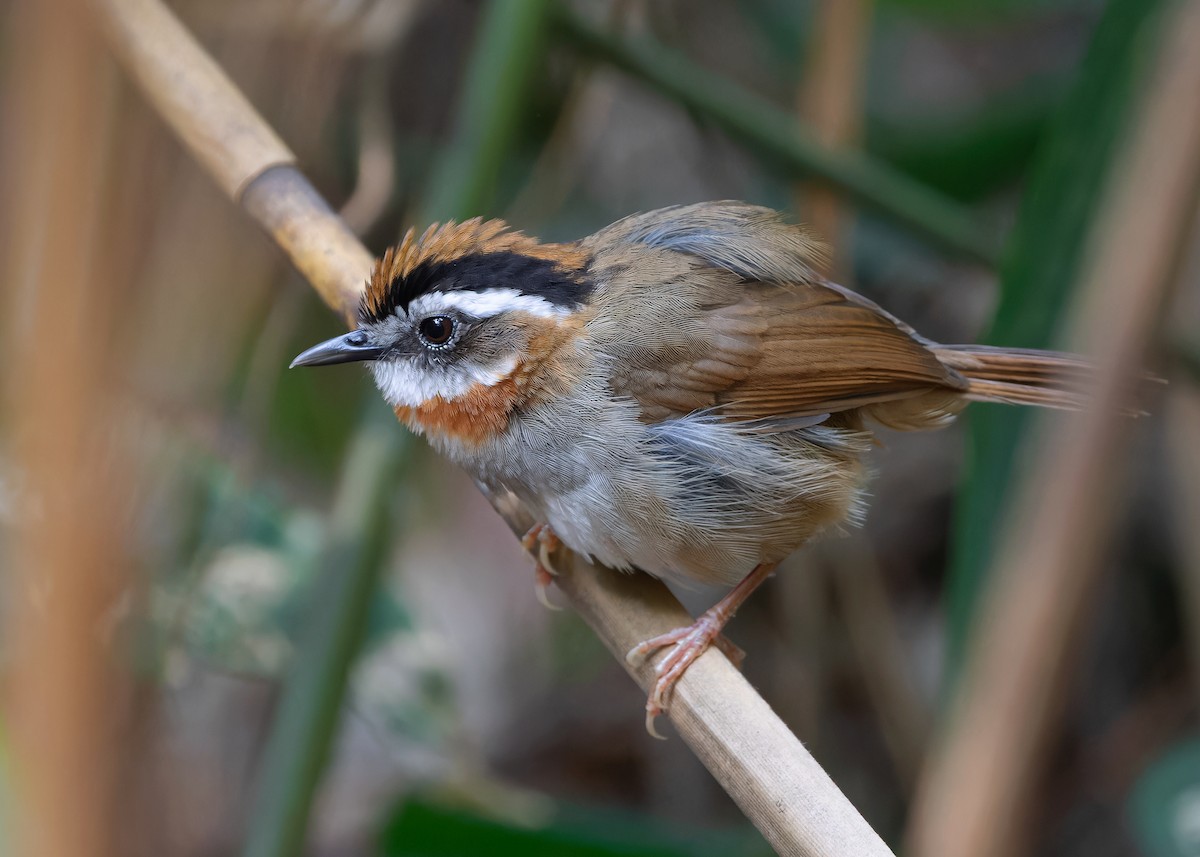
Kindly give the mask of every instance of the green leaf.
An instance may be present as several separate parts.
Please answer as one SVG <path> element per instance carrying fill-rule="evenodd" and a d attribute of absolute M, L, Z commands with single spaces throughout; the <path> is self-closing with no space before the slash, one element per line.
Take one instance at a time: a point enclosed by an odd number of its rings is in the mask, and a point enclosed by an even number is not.
<path fill-rule="evenodd" d="M 1087 238 L 1100 205 L 1106 179 L 1130 116 L 1146 48 L 1146 37 L 1166 0 L 1112 0 L 1094 33 L 1078 77 L 1037 156 L 1001 271 L 999 304 L 985 342 L 1013 347 L 1052 347 L 1070 295 L 1083 265 Z M 949 584 L 949 676 L 955 677 L 961 665 L 971 623 L 993 553 L 1011 485 L 1018 447 L 1030 419 L 1029 410 L 1001 405 L 975 405 L 969 416 L 968 451 L 964 482 L 957 505 Z"/>
<path fill-rule="evenodd" d="M 381 838 L 381 852 L 388 857 L 499 857 L 504 854 L 525 857 L 761 857 L 773 853 L 754 830 L 680 830 L 625 813 L 592 809 L 559 807 L 549 823 L 533 826 L 511 823 L 413 798 L 402 805 L 388 821 Z"/>
<path fill-rule="evenodd" d="M 866 148 L 870 153 L 931 188 L 962 202 L 976 201 L 1024 177 L 1051 120 L 1063 100 L 1060 81 L 1051 80 L 1004 95 L 961 115 L 906 118 L 904 126 L 878 119 L 868 122 Z"/>

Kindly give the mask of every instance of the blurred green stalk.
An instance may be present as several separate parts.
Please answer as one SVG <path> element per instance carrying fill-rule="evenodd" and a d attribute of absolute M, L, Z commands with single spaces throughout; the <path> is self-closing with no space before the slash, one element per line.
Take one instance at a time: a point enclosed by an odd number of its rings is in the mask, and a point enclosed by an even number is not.
<path fill-rule="evenodd" d="M 368 608 L 374 595 L 389 534 L 386 513 L 408 437 L 390 414 L 374 402 L 349 448 L 334 507 L 329 544 L 321 566 L 319 590 L 313 603 L 313 617 L 300 644 L 286 682 L 276 721 L 268 742 L 244 857 L 292 857 L 302 851 L 312 800 L 329 756 L 352 666 L 362 642 Z M 460 104 L 455 143 L 442 161 L 422 212 L 422 221 L 463 217 L 485 211 L 492 199 L 498 175 L 521 118 L 527 78 L 542 55 L 539 37 L 546 17 L 546 0 L 493 0 L 484 12 Z"/>
<path fill-rule="evenodd" d="M 860 153 L 830 150 L 818 143 L 796 118 L 719 75 L 712 74 L 665 47 L 645 39 L 625 40 L 602 31 L 559 3 L 554 6 L 556 25 L 578 48 L 614 66 L 649 85 L 797 175 L 824 180 L 859 203 L 886 216 L 945 249 L 995 268 L 999 261 L 999 243 L 993 231 L 979 223 L 974 213 L 880 162 Z"/>
<path fill-rule="evenodd" d="M 879 117 L 868 117 L 865 148 L 876 158 L 887 163 L 923 185 L 961 203 L 972 203 L 1018 183 L 1027 176 L 1038 148 L 1064 97 L 1062 80 L 1042 80 L 946 116 L 908 118 L 904 123 Z"/>
<path fill-rule="evenodd" d="M 1074 86 L 1059 109 L 1035 161 L 1001 271 L 1000 300 L 985 342 L 1013 347 L 1052 348 L 1069 298 L 1085 260 L 1086 244 L 1114 156 L 1124 137 L 1145 56 L 1154 46 L 1147 41 L 1149 25 L 1169 0 L 1111 0 L 1095 31 Z M 961 667 L 976 607 L 992 561 L 996 536 L 1003 525 L 1019 447 L 1031 417 L 1030 410 L 1000 405 L 974 405 L 968 417 L 968 445 L 963 487 L 958 496 L 948 589 L 948 674 L 952 682 Z"/>
<path fill-rule="evenodd" d="M 362 425 L 350 442 L 337 490 L 310 618 L 288 671 L 284 692 L 266 748 L 257 799 L 245 852 L 248 857 L 276 857 L 301 853 L 313 794 L 328 759 L 352 666 L 364 638 L 367 615 L 376 590 L 389 533 L 386 523 L 389 494 L 396 484 L 404 436 L 382 404 L 372 401 Z"/>
<path fill-rule="evenodd" d="M 440 163 L 417 220 L 422 223 L 451 219 L 459 220 L 484 213 L 493 203 L 499 174 L 521 121 L 528 81 L 535 64 L 541 61 L 548 9 L 547 0 L 494 0 L 488 6 L 480 24 L 480 36 L 466 73 L 467 86 L 459 106 L 454 142 Z"/>

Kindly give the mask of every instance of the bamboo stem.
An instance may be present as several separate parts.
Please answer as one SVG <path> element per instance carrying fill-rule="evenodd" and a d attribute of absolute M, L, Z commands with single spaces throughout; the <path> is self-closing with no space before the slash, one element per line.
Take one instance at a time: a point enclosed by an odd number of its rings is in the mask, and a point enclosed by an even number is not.
<path fill-rule="evenodd" d="M 373 264 L 373 257 L 300 172 L 292 165 L 270 166 L 243 188 L 239 197 L 233 197 L 273 238 L 296 268 L 316 290 L 324 302 L 341 315 L 348 327 L 356 325 L 358 305 L 363 286 Z"/>
<path fill-rule="evenodd" d="M 242 188 L 257 175 L 274 165 L 294 163 L 295 157 L 270 126 L 261 121 L 243 94 L 160 0 L 99 0 L 98 5 L 110 44 L 145 95 L 226 194 L 236 199 Z"/>
<path fill-rule="evenodd" d="M 347 319 L 353 315 L 360 287 L 368 272 L 370 258 L 300 174 L 292 166 L 267 163 L 267 157 L 253 161 L 257 173 L 227 165 L 220 156 L 220 137 L 192 126 L 223 115 L 254 139 L 266 139 L 270 132 L 240 95 L 220 106 L 195 105 L 185 110 L 179 100 L 198 90 L 195 83 L 164 87 L 157 79 L 161 75 L 177 80 L 214 72 L 209 58 L 195 59 L 196 43 L 156 0 L 97 0 L 97 8 L 115 37 L 112 46 L 166 120 L 228 192 L 268 230 L 332 308 Z M 711 651 L 698 660 L 678 684 L 671 716 L 677 730 L 779 853 L 809 857 L 879 857 L 892 854 L 817 763 L 753 689 L 719 652 Z M 576 559 L 564 572 L 559 583 L 567 597 L 614 653 L 621 655 L 639 641 L 691 620 L 663 585 L 646 576 L 624 576 Z M 509 496 L 491 500 L 515 533 L 523 533 L 531 521 Z M 643 689 L 651 682 L 650 666 L 629 669 Z M 214 84 L 207 89 L 212 99 L 225 99 L 229 89 Z M 145 39 L 163 41 L 162 49 L 151 52 L 139 45 Z M 179 62 L 158 64 L 163 56 L 175 56 Z"/>
<path fill-rule="evenodd" d="M 1023 852 L 1035 783 L 1064 700 L 1073 658 L 1098 579 L 1122 488 L 1133 420 L 1117 416 L 1128 408 L 1180 254 L 1187 244 L 1200 180 L 1200 82 L 1200 0 L 1176 4 L 1163 24 L 1161 45 L 1129 147 L 1123 152 L 1097 228 L 1092 234 L 1090 264 L 1074 315 L 1074 344 L 1098 364 L 1086 411 L 1046 425 L 1014 507 L 1020 514 L 992 573 L 995 588 L 985 607 L 950 730 L 922 785 L 911 832 L 912 853 L 921 857 L 1004 857 Z"/>

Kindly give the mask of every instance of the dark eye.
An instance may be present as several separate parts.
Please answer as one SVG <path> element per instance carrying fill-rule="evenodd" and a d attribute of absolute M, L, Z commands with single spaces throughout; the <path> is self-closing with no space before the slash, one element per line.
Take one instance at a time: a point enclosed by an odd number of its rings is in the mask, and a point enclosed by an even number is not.
<path fill-rule="evenodd" d="M 454 321 L 446 316 L 432 316 L 422 320 L 418 327 L 419 333 L 425 341 L 432 345 L 439 345 L 444 344 L 452 337 L 454 330 Z"/>

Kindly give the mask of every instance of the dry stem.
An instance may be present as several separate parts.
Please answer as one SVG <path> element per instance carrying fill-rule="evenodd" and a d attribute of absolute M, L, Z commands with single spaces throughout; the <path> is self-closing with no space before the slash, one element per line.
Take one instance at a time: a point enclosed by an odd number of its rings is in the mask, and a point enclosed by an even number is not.
<path fill-rule="evenodd" d="M 874 0 L 821 0 L 814 6 L 811 33 L 808 43 L 809 56 L 799 97 L 799 114 L 811 128 L 817 140 L 831 149 L 851 148 L 857 145 L 862 123 L 864 87 Z M 839 281 L 846 284 L 850 266 L 848 228 L 851 224 L 842 195 L 832 188 L 815 183 L 805 183 L 797 186 L 796 209 L 804 208 L 806 224 L 833 248 L 832 272 Z"/>
<path fill-rule="evenodd" d="M 12 728 L 15 848 L 28 857 L 96 857 L 113 853 L 117 720 L 121 686 L 104 639 L 125 569 L 119 546 L 124 468 L 112 465 L 107 367 L 113 304 L 112 248 L 105 244 L 104 186 L 112 113 L 109 65 L 81 3 L 28 0 L 13 11 L 15 62 L 6 78 L 14 87 L 12 125 L 19 130 L 9 161 L 15 227 L 5 244 L 5 282 L 9 285 L 16 358 L 9 366 L 14 458 L 27 495 L 5 564 L 8 627 L 4 723 Z"/>

